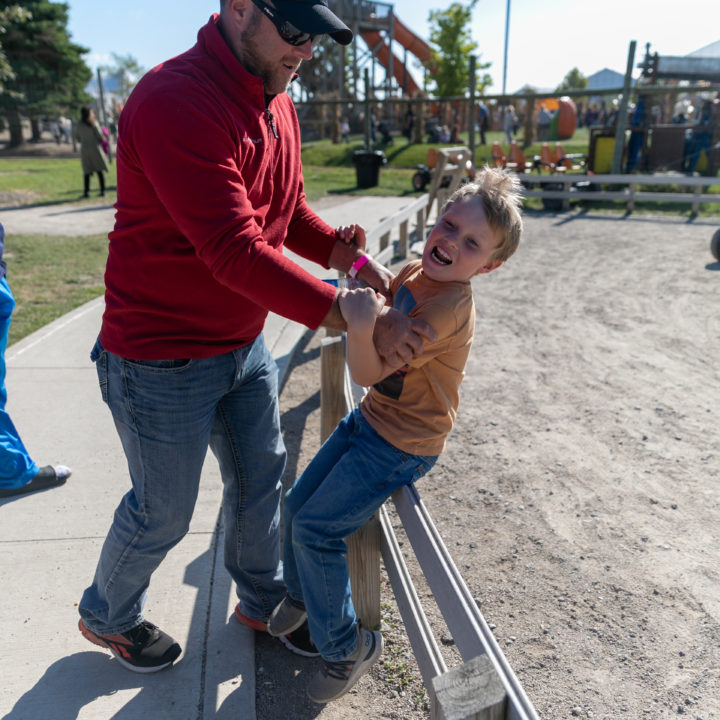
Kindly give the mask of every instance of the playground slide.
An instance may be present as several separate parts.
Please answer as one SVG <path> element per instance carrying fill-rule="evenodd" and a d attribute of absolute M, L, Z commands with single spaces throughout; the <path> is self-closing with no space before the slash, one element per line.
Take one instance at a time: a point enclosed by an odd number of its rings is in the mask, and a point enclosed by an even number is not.
<path fill-rule="evenodd" d="M 394 28 L 395 38 L 405 49 L 423 62 L 427 62 L 431 56 L 430 46 L 412 31 L 396 16 L 394 20 Z M 365 42 L 383 67 L 389 68 L 390 49 L 379 32 L 371 31 L 363 31 L 361 34 Z M 393 53 L 393 75 L 400 88 L 407 82 L 407 92 L 409 96 L 415 95 L 420 89 L 409 71 L 406 78 L 402 60 Z"/>

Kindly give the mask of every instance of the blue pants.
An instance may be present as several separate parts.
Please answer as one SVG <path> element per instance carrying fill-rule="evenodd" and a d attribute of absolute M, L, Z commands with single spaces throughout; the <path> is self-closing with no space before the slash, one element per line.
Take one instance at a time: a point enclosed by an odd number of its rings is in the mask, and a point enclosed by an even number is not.
<path fill-rule="evenodd" d="M 283 511 L 284 535 L 283 548 L 284 576 L 290 598 L 305 603 L 311 636 L 322 657 L 331 661 L 344 660 L 356 650 L 356 617 L 352 601 L 344 538 L 361 528 L 395 490 L 420 478 L 434 466 L 437 456 L 419 456 L 403 452 L 383 439 L 356 409 L 342 421 L 286 495 Z"/>
<path fill-rule="evenodd" d="M 277 390 L 277 368 L 261 336 L 256 341 L 233 352 L 204 359 L 149 361 L 132 361 L 107 352 L 97 343 L 90 358 L 96 363 L 102 397 L 109 406 L 128 461 L 132 487 L 120 502 L 101 552 L 94 580 L 81 599 L 79 611 L 87 627 L 103 635 L 125 632 L 143 620 L 142 609 L 150 577 L 166 555 L 187 533 L 198 493 L 201 470 L 209 446 L 218 460 L 223 482 L 224 563 L 236 584 L 241 612 L 251 618 L 266 619 L 284 594 L 279 532 L 281 481 L 286 455 L 280 429 Z"/>
<path fill-rule="evenodd" d="M 7 347 L 11 318 L 15 305 L 15 300 L 4 276 L 0 281 L 0 487 L 7 489 L 15 489 L 25 486 L 37 473 L 39 469 L 26 450 L 13 423 L 5 409 L 7 398 L 5 382 L 6 374 L 5 354 Z"/>

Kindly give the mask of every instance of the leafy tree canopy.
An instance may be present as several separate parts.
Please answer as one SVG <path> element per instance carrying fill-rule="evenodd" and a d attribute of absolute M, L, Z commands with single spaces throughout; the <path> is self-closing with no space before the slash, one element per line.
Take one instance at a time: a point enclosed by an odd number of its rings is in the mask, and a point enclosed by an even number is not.
<path fill-rule="evenodd" d="M 0 94 L 2 94 L 4 85 L 4 81 L 15 78 L 2 46 L 2 37 L 7 31 L 7 25 L 12 22 L 19 23 L 30 18 L 28 11 L 18 5 L 11 5 L 11 6 L 0 9 Z"/>
<path fill-rule="evenodd" d="M 566 90 L 586 89 L 588 85 L 588 79 L 580 72 L 578 68 L 574 68 L 568 72 L 560 85 L 555 89 L 559 92 Z"/>
<path fill-rule="evenodd" d="M 3 50 L 13 76 L 5 81 L 5 92 L 0 95 L 0 110 L 14 114 L 20 112 L 31 117 L 47 114 L 54 115 L 89 101 L 84 89 L 91 77 L 91 72 L 82 58 L 87 49 L 71 42 L 67 28 L 68 16 L 68 4 L 42 0 L 23 0 L 23 13 L 18 13 L 9 2 L 0 0 L 0 13 L 4 13 L 4 33 L 2 37 Z"/>
<path fill-rule="evenodd" d="M 435 84 L 434 92 L 441 97 L 466 95 L 469 89 L 469 59 L 478 46 L 472 39 L 469 27 L 472 11 L 479 0 L 471 0 L 467 6 L 459 2 L 452 2 L 446 10 L 435 10 L 430 12 L 429 17 L 432 58 L 428 66 L 432 73 L 431 80 Z M 476 87 L 481 95 L 492 80 L 487 73 L 478 72 Z M 491 63 L 477 63 L 476 70 L 481 71 L 490 67 Z"/>

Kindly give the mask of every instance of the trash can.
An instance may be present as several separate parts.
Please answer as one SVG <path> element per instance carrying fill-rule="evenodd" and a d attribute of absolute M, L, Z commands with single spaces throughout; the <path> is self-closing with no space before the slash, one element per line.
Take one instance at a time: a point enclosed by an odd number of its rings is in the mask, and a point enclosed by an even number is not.
<path fill-rule="evenodd" d="M 358 188 L 368 188 L 377 186 L 379 181 L 379 170 L 382 165 L 386 164 L 387 159 L 383 151 L 357 150 L 353 153 L 353 161 L 356 171 L 357 184 Z"/>

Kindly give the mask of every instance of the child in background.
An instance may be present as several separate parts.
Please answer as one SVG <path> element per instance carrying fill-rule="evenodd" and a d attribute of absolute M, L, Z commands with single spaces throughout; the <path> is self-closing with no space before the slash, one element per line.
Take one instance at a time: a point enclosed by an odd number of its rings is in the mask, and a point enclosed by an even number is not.
<path fill-rule="evenodd" d="M 448 200 L 425 245 L 422 259 L 409 262 L 391 282 L 392 306 L 433 326 L 438 341 L 426 344 L 423 354 L 402 367 L 390 367 L 377 355 L 372 340 L 374 322 L 386 299 L 368 287 L 343 292 L 339 305 L 347 324 L 348 364 L 355 382 L 371 387 L 359 406 L 343 419 L 284 498 L 284 577 L 288 594 L 275 609 L 267 625 L 270 635 L 287 635 L 308 619 L 311 635 L 325 663 L 309 685 L 308 694 L 313 701 L 324 704 L 345 694 L 382 654 L 382 634 L 360 627 L 352 603 L 344 539 L 362 526 L 395 490 L 420 478 L 432 468 L 454 423 L 459 400 L 459 389 L 474 333 L 475 317 L 470 278 L 496 269 L 516 251 L 522 230 L 520 184 L 515 175 L 499 168 L 484 168 L 474 182 L 459 188 Z"/>

